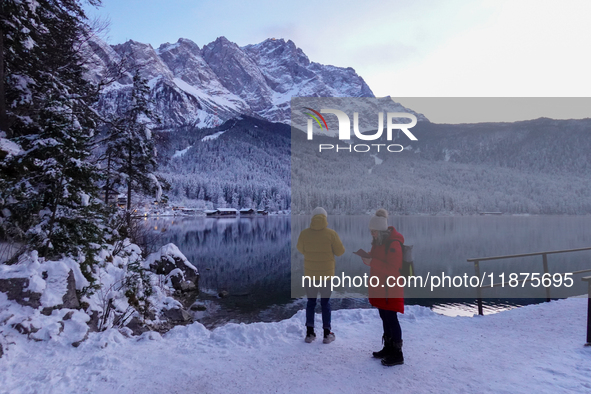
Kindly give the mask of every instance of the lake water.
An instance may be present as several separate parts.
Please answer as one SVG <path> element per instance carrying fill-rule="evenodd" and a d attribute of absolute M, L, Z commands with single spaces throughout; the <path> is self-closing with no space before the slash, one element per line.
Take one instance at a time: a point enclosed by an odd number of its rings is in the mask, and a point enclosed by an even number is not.
<path fill-rule="evenodd" d="M 208 308 L 206 312 L 197 312 L 195 318 L 210 327 L 229 322 L 275 321 L 291 317 L 296 311 L 305 307 L 305 300 L 291 297 L 292 276 L 301 275 L 301 255 L 294 250 L 299 232 L 309 226 L 310 216 L 270 216 L 265 217 L 216 219 L 200 217 L 146 218 L 144 222 L 155 236 L 153 248 L 173 242 L 200 271 L 201 298 Z M 417 275 L 444 272 L 448 275 L 474 274 L 473 264 L 465 261 L 469 258 L 591 247 L 591 216 L 488 216 L 454 217 L 402 216 L 388 219 L 405 237 L 405 243 L 414 245 L 413 254 Z M 370 272 L 351 251 L 361 248 L 369 251 L 371 239 L 367 226 L 370 216 L 329 216 L 329 226 L 338 232 L 348 252 L 337 259 L 337 276 L 342 271 L 354 276 Z M 407 303 L 429 306 L 438 312 L 454 315 L 476 313 L 474 289 L 456 289 L 450 292 L 437 293 L 437 298 L 408 298 Z M 485 302 L 485 313 L 541 301 L 532 297 L 546 297 L 542 288 L 536 293 L 515 293 L 499 292 L 495 289 L 484 290 Z M 542 256 L 481 263 L 481 272 L 542 272 Z M 591 250 L 548 256 L 549 272 L 568 272 L 591 267 Z M 346 297 L 331 300 L 333 309 L 370 307 L 363 293 L 354 289 L 341 289 L 339 294 Z M 567 292 L 554 292 L 553 297 L 587 293 L 579 275 L 574 277 L 575 286 Z M 216 295 L 225 290 L 230 294 L 221 300 Z"/>

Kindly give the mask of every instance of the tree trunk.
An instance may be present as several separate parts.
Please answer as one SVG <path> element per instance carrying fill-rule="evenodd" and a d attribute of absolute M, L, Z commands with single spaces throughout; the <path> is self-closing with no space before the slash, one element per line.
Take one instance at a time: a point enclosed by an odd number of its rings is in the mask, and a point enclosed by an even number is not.
<path fill-rule="evenodd" d="M 7 123 L 6 110 L 5 85 L 4 59 L 4 32 L 0 24 L 0 130 L 5 132 L 8 138 L 12 138 L 12 134 L 8 127 Z"/>
<path fill-rule="evenodd" d="M 105 206 L 109 206 L 110 185 L 109 181 L 110 179 L 111 156 L 111 153 L 109 152 L 107 157 L 107 173 L 105 189 Z"/>
<path fill-rule="evenodd" d="M 128 178 L 127 183 L 128 181 L 127 202 L 127 210 L 130 214 L 131 204 L 131 199 L 132 179 L 132 175 L 133 171 L 132 166 L 132 143 L 131 138 L 128 143 Z"/>
<path fill-rule="evenodd" d="M 53 237 L 57 211 L 60 204 L 60 193 L 54 190 L 54 194 L 53 206 L 51 207 L 52 215 L 50 219 L 48 224 L 49 232 L 47 236 L 47 240 L 42 250 L 41 256 L 46 258 L 49 254 L 50 250 L 49 246 Z M 64 178 L 63 171 L 57 185 L 60 186 L 55 188 L 60 191 L 63 184 Z"/>

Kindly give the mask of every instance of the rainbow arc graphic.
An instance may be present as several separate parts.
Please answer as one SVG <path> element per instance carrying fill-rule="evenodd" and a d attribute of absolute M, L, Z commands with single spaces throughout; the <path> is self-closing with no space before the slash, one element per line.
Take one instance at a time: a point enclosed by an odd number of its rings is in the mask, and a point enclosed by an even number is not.
<path fill-rule="evenodd" d="M 326 122 L 323 116 L 318 112 L 313 109 L 308 107 L 305 107 L 303 108 L 310 111 L 314 113 L 312 113 L 304 112 L 304 114 L 311 116 L 318 124 L 322 130 L 323 127 L 321 122 L 320 124 L 320 119 L 322 120 L 326 129 L 326 131 L 328 131 L 328 127 Z M 318 117 L 320 118 L 319 120 Z"/>

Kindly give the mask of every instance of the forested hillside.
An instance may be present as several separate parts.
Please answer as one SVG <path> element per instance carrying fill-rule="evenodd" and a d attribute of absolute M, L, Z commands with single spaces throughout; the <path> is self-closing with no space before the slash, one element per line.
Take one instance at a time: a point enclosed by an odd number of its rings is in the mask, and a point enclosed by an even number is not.
<path fill-rule="evenodd" d="M 566 120 L 537 119 L 523 122 L 450 125 L 421 122 L 413 130 L 419 141 L 410 141 L 403 135 L 391 142 L 402 144 L 406 148 L 400 153 L 379 152 L 357 153 L 328 151 L 318 152 L 318 143 L 347 146 L 346 142 L 327 137 L 308 142 L 303 132 L 295 129 L 292 141 L 293 156 L 292 177 L 292 208 L 294 212 L 308 212 L 319 204 L 334 213 L 361 213 L 381 206 L 400 214 L 473 214 L 485 211 L 525 214 L 591 214 L 591 180 L 590 176 L 591 120 Z M 365 142 L 357 140 L 353 144 Z M 388 143 L 384 140 L 377 143 Z"/>
<path fill-rule="evenodd" d="M 161 174 L 170 184 L 169 199 L 174 202 L 201 207 L 232 207 L 237 208 L 250 207 L 275 210 L 288 209 L 291 201 L 290 192 L 290 128 L 285 125 L 244 116 L 229 121 L 217 128 L 208 129 L 186 128 L 171 132 L 158 133 L 160 166 Z"/>

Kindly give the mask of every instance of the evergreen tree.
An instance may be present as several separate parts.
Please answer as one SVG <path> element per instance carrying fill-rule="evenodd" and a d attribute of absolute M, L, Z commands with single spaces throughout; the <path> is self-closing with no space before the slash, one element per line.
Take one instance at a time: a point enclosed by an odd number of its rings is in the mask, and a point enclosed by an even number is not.
<path fill-rule="evenodd" d="M 268 201 L 266 193 L 266 189 L 265 191 L 264 188 L 261 194 L 260 201 L 258 208 L 258 209 L 262 210 L 266 210 L 268 207 Z"/>
<path fill-rule="evenodd" d="M 32 98 L 28 85 L 34 80 L 30 76 L 35 68 L 37 58 L 32 56 L 32 48 L 37 44 L 33 38 L 37 35 L 37 30 L 31 28 L 41 23 L 35 4 L 31 2 L 23 2 L 12 0 L 2 0 L 0 4 L 0 130 L 5 132 L 10 139 L 13 135 L 14 130 L 11 126 L 15 121 L 19 112 L 23 110 L 23 104 L 29 104 Z"/>
<path fill-rule="evenodd" d="M 240 199 L 239 195 L 235 190 L 232 195 L 232 200 L 231 204 L 232 208 L 239 209 L 240 209 Z"/>
<path fill-rule="evenodd" d="M 284 201 L 283 199 L 279 193 L 278 192 L 275 196 L 275 199 L 277 207 L 278 210 L 282 210 L 284 207 Z"/>
<path fill-rule="evenodd" d="M 0 191 L 1 232 L 5 236 L 21 241 L 30 249 L 37 249 L 41 256 L 48 257 L 77 253 L 84 249 L 88 252 L 103 241 L 105 225 L 96 183 L 99 176 L 98 168 L 89 161 L 90 147 L 97 125 L 97 117 L 91 107 L 97 98 L 97 89 L 84 79 L 84 60 L 79 51 L 79 44 L 88 34 L 84 13 L 78 1 L 68 0 L 39 1 L 32 2 L 3 1 L 3 10 L 10 10 L 2 18 L 4 88 L 5 94 L 3 101 L 5 112 L 2 126 L 7 136 L 23 148 L 20 154 L 6 157 L 0 163 L 0 177 L 2 184 Z"/>
<path fill-rule="evenodd" d="M 124 186 L 127 194 L 127 210 L 129 216 L 132 206 L 132 191 L 143 193 L 156 193 L 156 197 L 159 201 L 162 193 L 161 185 L 155 173 L 157 167 L 154 141 L 152 137 L 151 126 L 157 120 L 150 110 L 149 105 L 149 97 L 150 91 L 146 80 L 140 76 L 139 69 L 134 74 L 129 104 L 122 114 L 111 123 L 105 156 L 107 161 L 107 178 L 105 190 L 105 194 L 109 194 L 111 190 Z"/>

